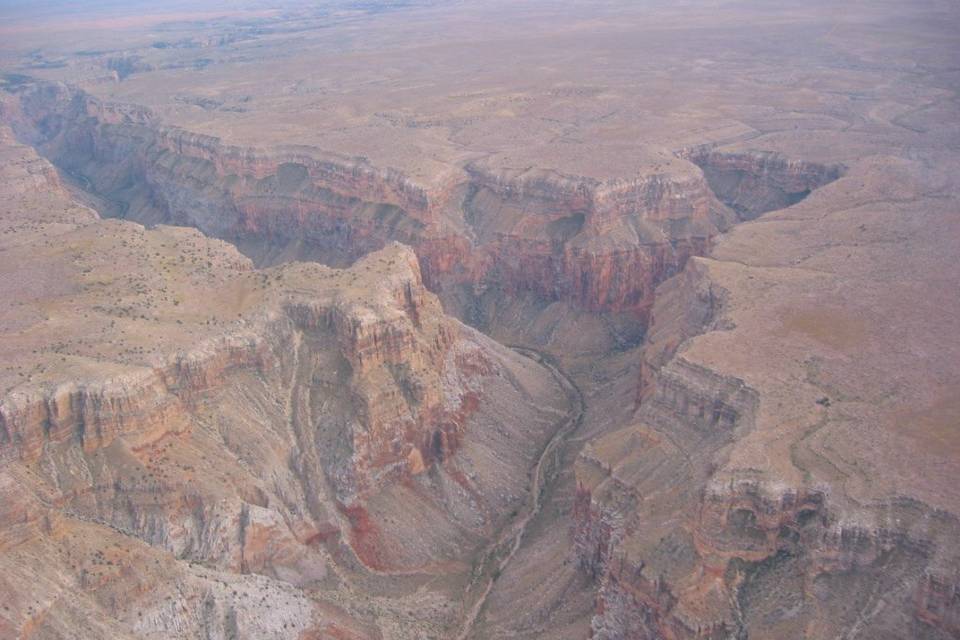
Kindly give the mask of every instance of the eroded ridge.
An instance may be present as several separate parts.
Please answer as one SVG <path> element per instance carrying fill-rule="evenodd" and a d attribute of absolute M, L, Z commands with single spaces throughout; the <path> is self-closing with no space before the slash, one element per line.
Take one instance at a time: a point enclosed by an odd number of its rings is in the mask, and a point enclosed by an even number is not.
<path fill-rule="evenodd" d="M 105 220 L 69 199 L 52 166 L 3 131 L 3 260 L 7 306 L 2 317 L 3 397 L 0 407 L 0 486 L 2 490 L 2 589 L 7 595 L 0 631 L 12 636 L 76 627 L 127 637 L 208 629 L 251 636 L 284 632 L 380 637 L 359 609 L 375 607 L 397 629 L 423 626 L 402 615 L 404 606 L 433 607 L 435 629 L 459 623 L 457 601 L 473 555 L 526 498 L 527 475 L 568 402 L 551 372 L 442 314 L 438 300 L 422 285 L 418 262 L 411 249 L 392 243 L 343 270 L 303 262 L 259 271 L 231 246 L 190 229 Z M 398 588 L 421 594 L 399 604 L 391 595 Z M 431 577 L 440 580 L 435 587 L 417 591 Z"/>
<path fill-rule="evenodd" d="M 767 254 L 743 255 L 744 243 L 771 240 L 770 227 L 795 224 L 791 216 L 821 215 L 812 205 L 733 230 L 710 259 L 694 258 L 683 273 L 661 287 L 641 371 L 635 424 L 591 441 L 579 455 L 572 538 L 578 563 L 599 585 L 592 627 L 595 637 L 721 638 L 761 630 L 780 635 L 832 635 L 842 629 L 890 629 L 896 636 L 946 638 L 958 633 L 954 582 L 960 563 L 954 544 L 960 525 L 948 479 L 940 473 L 917 475 L 906 468 L 921 459 L 931 468 L 954 464 L 946 451 L 924 448 L 908 464 L 891 444 L 901 438 L 924 438 L 907 416 L 950 414 L 934 392 L 955 373 L 910 364 L 910 386 L 890 395 L 889 384 L 900 376 L 892 367 L 888 323 L 907 320 L 889 298 L 900 285 L 865 275 L 858 281 L 860 300 L 874 299 L 858 316 L 850 315 L 825 291 L 850 286 L 823 254 L 773 266 L 796 238 L 786 233 Z M 893 256 L 953 241 L 919 232 L 894 250 L 883 242 L 866 249 L 873 261 L 896 260 Z M 922 179 L 901 163 L 883 166 L 889 181 Z M 933 346 L 935 332 L 918 331 L 909 338 L 917 354 Z M 922 199 L 914 205 L 933 217 L 948 215 L 936 199 Z M 904 218 L 891 213 L 882 226 L 892 234 Z M 758 341 L 757 322 L 779 328 Z M 925 317 L 931 329 L 940 322 L 938 310 Z M 841 232 L 837 245 L 852 241 Z M 885 371 L 878 379 L 868 372 Z"/>
<path fill-rule="evenodd" d="M 537 168 L 538 156 L 504 152 L 450 169 L 441 182 L 424 183 L 393 169 L 379 169 L 368 161 L 304 147 L 244 148 L 165 124 L 146 107 L 105 102 L 66 85 L 19 81 L 4 111 L 20 137 L 38 148 L 85 189 L 100 197 L 100 207 L 106 214 L 142 222 L 187 225 L 232 242 L 261 263 L 270 264 L 302 257 L 341 267 L 393 240 L 409 244 L 417 251 L 427 285 L 443 297 L 447 307 L 478 326 L 490 328 L 510 315 L 510 300 L 525 305 L 525 313 L 535 315 L 554 302 L 595 315 L 625 317 L 622 341 L 635 341 L 645 328 L 657 284 L 680 270 L 691 255 L 704 255 L 712 238 L 739 220 L 798 202 L 812 190 L 840 176 L 841 168 L 808 162 L 792 162 L 774 154 L 725 155 L 698 151 L 664 157 L 639 176 L 606 178 L 572 173 L 577 167 Z"/>
<path fill-rule="evenodd" d="M 278 6 L 199 2 L 162 12 L 143 3 L 89 3 L 66 19 L 59 3 L 9 3 L 0 25 L 0 122 L 0 204 L 0 637 L 50 638 L 530 639 L 839 638 L 951 640 L 960 634 L 958 460 L 958 201 L 957 6 L 947 1 L 901 3 L 671 2 L 334 2 Z"/>

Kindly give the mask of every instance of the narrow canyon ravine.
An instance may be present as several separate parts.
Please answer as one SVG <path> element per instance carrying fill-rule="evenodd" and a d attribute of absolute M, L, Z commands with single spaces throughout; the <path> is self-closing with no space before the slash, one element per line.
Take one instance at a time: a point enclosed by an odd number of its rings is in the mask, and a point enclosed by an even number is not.
<path fill-rule="evenodd" d="M 583 395 L 577 386 L 549 355 L 531 348 L 512 346 L 515 351 L 547 368 L 567 396 L 570 408 L 566 416 L 560 420 L 556 430 L 541 452 L 532 471 L 526 506 L 507 524 L 479 555 L 471 574 L 471 580 L 464 598 L 464 617 L 456 640 L 466 640 L 471 637 L 476 622 L 496 581 L 505 570 L 521 546 L 528 528 L 541 512 L 545 493 L 557 478 L 560 450 L 581 424 L 585 410 Z"/>
<path fill-rule="evenodd" d="M 523 507 L 515 510 L 508 523 L 502 527 L 476 556 L 461 603 L 462 612 L 456 640 L 467 640 L 476 636 L 476 624 L 498 579 L 505 571 L 523 544 L 526 534 L 541 512 L 545 496 L 559 476 L 563 447 L 581 424 L 585 413 L 585 401 L 580 389 L 551 354 L 528 346 L 506 345 L 515 352 L 545 368 L 561 389 L 566 399 L 568 407 L 566 414 L 558 420 L 552 434 L 539 453 L 529 473 L 530 481 L 526 491 L 526 502 Z M 112 199 L 97 191 L 93 182 L 77 170 L 59 164 L 61 179 L 75 197 L 98 209 L 103 217 L 123 217 L 130 205 L 125 201 Z M 377 575 L 416 575 L 420 570 L 372 570 Z"/>

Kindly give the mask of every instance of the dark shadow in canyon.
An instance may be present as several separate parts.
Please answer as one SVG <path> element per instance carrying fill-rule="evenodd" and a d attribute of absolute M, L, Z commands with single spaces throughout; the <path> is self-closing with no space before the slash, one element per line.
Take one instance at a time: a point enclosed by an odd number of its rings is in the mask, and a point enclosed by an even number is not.
<path fill-rule="evenodd" d="M 446 193 L 441 211 L 421 189 L 396 172 L 376 170 L 357 159 L 311 156 L 311 150 L 281 149 L 271 154 L 222 145 L 218 139 L 164 126 L 141 106 L 106 104 L 74 88 L 8 75 L 3 86 L 17 97 L 18 107 L 1 114 L 22 141 L 33 146 L 62 172 L 79 197 L 106 217 L 125 218 L 149 226 L 164 224 L 196 227 L 207 235 L 230 242 L 261 267 L 293 261 L 314 261 L 341 268 L 394 240 L 411 246 L 417 251 L 426 285 L 440 297 L 448 313 L 502 341 L 526 343 L 548 351 L 561 345 L 586 356 L 630 349 L 642 344 L 656 285 L 682 270 L 689 256 L 707 254 L 711 239 L 734 223 L 795 204 L 813 191 L 843 175 L 843 167 L 788 159 L 769 152 L 724 153 L 700 146 L 677 154 L 699 167 L 715 203 L 707 231 L 666 231 L 667 241 L 641 237 L 631 249 L 599 247 L 577 242 L 590 212 L 563 192 L 549 192 L 550 185 L 533 184 L 531 214 L 513 192 L 471 168 Z M 498 230 L 505 215 L 544 215 L 545 222 L 535 238 L 508 235 Z M 627 215 L 644 218 L 642 208 Z"/>

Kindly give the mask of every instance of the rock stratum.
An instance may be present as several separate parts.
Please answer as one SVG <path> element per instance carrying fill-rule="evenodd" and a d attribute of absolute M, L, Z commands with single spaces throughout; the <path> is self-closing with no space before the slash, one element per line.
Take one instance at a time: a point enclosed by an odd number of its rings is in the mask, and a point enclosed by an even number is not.
<path fill-rule="evenodd" d="M 262 265 L 303 257 L 342 267 L 394 240 L 408 244 L 416 250 L 427 285 L 445 299 L 449 308 L 485 329 L 502 321 L 504 301 L 526 301 L 535 312 L 555 302 L 574 310 L 626 318 L 627 342 L 642 334 L 658 284 L 681 269 L 690 255 L 704 255 L 711 239 L 737 221 L 792 204 L 841 175 L 842 166 L 790 161 L 771 153 L 722 154 L 693 150 L 662 160 L 661 172 L 611 179 L 534 168 L 535 155 L 503 154 L 463 164 L 435 183 L 424 184 L 398 170 L 378 168 L 363 158 L 350 158 L 305 147 L 270 150 L 224 144 L 220 139 L 164 125 L 144 107 L 106 102 L 61 84 L 25 83 L 14 88 L 17 99 L 7 104 L 7 118 L 17 133 L 85 186 L 105 198 L 111 215 L 150 224 L 176 224 L 196 227 L 206 234 L 234 242 Z"/>
<path fill-rule="evenodd" d="M 861 628 L 872 637 L 949 638 L 957 635 L 956 575 L 960 566 L 956 496 L 947 472 L 956 462 L 949 404 L 956 382 L 956 346 L 942 343 L 942 301 L 933 302 L 922 282 L 931 259 L 950 252 L 959 231 L 949 205 L 939 199 L 944 177 L 910 162 L 880 159 L 858 168 L 831 187 L 837 200 L 896 184 L 915 195 L 875 209 L 869 223 L 843 207 L 826 214 L 814 202 L 766 217 L 763 225 L 740 227 L 726 236 L 709 258 L 694 258 L 683 273 L 660 287 L 640 372 L 638 406 L 632 425 L 592 440 L 579 455 L 572 532 L 578 562 L 599 584 L 592 627 L 595 638 L 727 638 L 749 629 L 751 637 L 832 637 Z M 830 243 L 814 241 L 813 219 L 830 228 Z M 864 269 L 854 283 L 846 276 L 853 263 Z M 908 309 L 897 301 L 909 296 Z"/>
<path fill-rule="evenodd" d="M 947 640 L 960 637 L 960 413 L 956 399 L 960 385 L 960 217 L 957 8 L 948 2 L 878 3 L 685 3 L 484 2 L 288 4 L 130 16 L 96 5 L 81 26 L 66 25 L 42 6 L 21 9 L 35 19 L 0 24 L 12 44 L 0 49 L 0 418 L 0 635 L 21 638 L 294 638 L 629 640 L 835 638 Z"/>
<path fill-rule="evenodd" d="M 424 289 L 414 253 L 392 243 L 341 271 L 306 262 L 259 271 L 232 247 L 191 230 L 103 219 L 69 198 L 52 167 L 5 132 L 3 140 L 4 192 L 2 258 L 6 279 L 2 347 L 4 396 L 0 408 L 0 473 L 3 487 L 2 548 L 4 607 L 0 628 L 7 637 L 105 634 L 115 638 L 207 634 L 255 637 L 286 632 L 317 636 L 381 637 L 356 607 L 434 607 L 440 621 L 455 618 L 457 581 L 469 567 L 468 558 L 522 500 L 527 471 L 564 411 L 566 399 L 549 371 L 444 315 L 435 296 Z M 383 595 L 392 581 L 419 583 L 433 576 L 449 582 L 428 601 L 399 605 Z M 396 626 L 412 623 L 401 611 L 393 611 Z"/>

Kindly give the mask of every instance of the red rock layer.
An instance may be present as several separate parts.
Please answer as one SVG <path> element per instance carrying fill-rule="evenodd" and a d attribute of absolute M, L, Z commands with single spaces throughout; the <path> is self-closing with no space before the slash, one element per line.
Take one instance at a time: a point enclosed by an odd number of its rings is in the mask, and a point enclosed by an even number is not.
<path fill-rule="evenodd" d="M 580 487 L 574 508 L 572 534 L 578 563 L 597 583 L 594 637 L 642 640 L 657 638 L 692 640 L 727 638 L 739 628 L 733 604 L 743 583 L 750 579 L 750 569 L 784 558 L 797 558 L 807 590 L 823 575 L 842 581 L 860 573 L 883 572 L 891 557 L 905 557 L 922 567 L 933 559 L 934 543 L 886 528 L 868 529 L 856 526 L 836 526 L 826 508 L 824 495 L 785 493 L 775 503 L 746 488 L 705 499 L 699 519 L 689 525 L 696 556 L 692 572 L 684 575 L 681 582 L 672 582 L 656 569 L 649 569 L 642 557 L 634 557 L 619 546 L 619 541 L 630 533 L 616 524 L 617 518 L 603 502 L 593 501 L 590 490 Z M 957 633 L 960 619 L 960 592 L 956 579 L 929 569 L 913 584 L 912 604 L 907 611 L 917 622 L 950 635 Z"/>
<path fill-rule="evenodd" d="M 633 312 L 644 319 L 652 303 L 654 286 L 681 268 L 689 256 L 704 253 L 710 237 L 733 220 L 728 210 L 714 198 L 702 176 L 675 177 L 660 175 L 606 182 L 583 178 L 515 175 L 472 166 L 427 189 L 394 170 L 376 168 L 361 159 L 324 155 L 308 149 L 290 148 L 267 151 L 224 145 L 217 139 L 160 125 L 147 110 L 134 106 L 108 104 L 60 85 L 42 84 L 22 91 L 18 103 L 7 105 L 4 115 L 21 137 L 37 145 L 61 166 L 83 177 L 93 189 L 125 204 L 115 213 L 143 221 L 193 225 L 217 237 L 283 245 L 298 243 L 309 257 L 342 264 L 394 240 L 412 245 L 418 253 L 428 285 L 433 289 L 498 287 L 507 295 L 527 292 L 547 301 L 561 300 L 591 311 Z M 131 174 L 142 187 L 135 195 L 129 192 Z"/>
<path fill-rule="evenodd" d="M 422 286 L 417 263 L 410 250 L 397 246 L 393 251 L 398 271 L 407 270 L 408 277 L 392 275 L 397 280 L 392 302 L 399 314 L 380 316 L 362 305 L 335 300 L 285 304 L 282 314 L 266 314 L 255 332 L 225 335 L 153 369 L 139 369 L 103 381 L 67 383 L 48 390 L 14 391 L 0 402 L 0 460 L 36 461 L 46 444 L 76 441 L 88 452 L 108 446 L 117 437 L 128 433 L 149 434 L 155 439 L 189 429 L 189 416 L 195 402 L 205 394 L 222 386 L 228 375 L 238 370 L 264 371 L 282 365 L 284 344 L 295 343 L 294 332 L 332 332 L 340 354 L 350 365 L 352 391 L 363 427 L 352 432 L 359 488 L 369 488 L 373 471 L 396 465 L 418 472 L 436 460 L 452 455 L 457 446 L 466 420 L 477 408 L 476 392 L 466 391 L 452 408 L 440 387 L 438 362 L 443 362 L 458 335 L 453 325 L 438 320 L 439 304 Z M 461 367 L 464 375 L 479 377 L 489 372 L 491 366 L 480 353 L 465 353 L 456 355 L 450 366 Z M 407 383 L 412 395 L 403 395 L 396 385 Z M 384 373 L 392 368 L 401 368 L 397 373 Z M 391 385 L 380 383 L 388 375 Z"/>
<path fill-rule="evenodd" d="M 844 598 L 860 598 L 859 584 L 885 584 L 906 628 L 930 627 L 948 635 L 957 633 L 958 599 L 950 541 L 957 534 L 956 518 L 905 499 L 868 507 L 832 504 L 830 492 L 807 486 L 767 485 L 744 479 L 716 478 L 717 462 L 733 438 L 751 431 L 760 400 L 743 382 L 688 363 L 677 348 L 686 338 L 714 325 L 725 296 L 702 277 L 699 261 L 692 261 L 683 274 L 661 288 L 645 355 L 636 425 L 601 438 L 581 452 L 571 534 L 578 565 L 597 582 L 594 638 L 677 639 L 726 638 L 747 628 L 744 603 L 768 590 L 789 594 L 795 604 L 814 598 L 820 584 L 830 581 L 831 602 L 816 605 L 827 609 L 815 624 L 842 628 L 853 621 L 838 619 L 862 604 L 844 604 Z M 786 574 L 796 579 L 794 586 L 778 586 Z"/>

